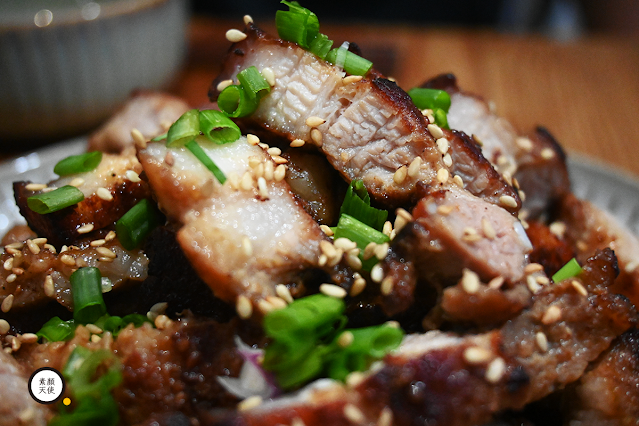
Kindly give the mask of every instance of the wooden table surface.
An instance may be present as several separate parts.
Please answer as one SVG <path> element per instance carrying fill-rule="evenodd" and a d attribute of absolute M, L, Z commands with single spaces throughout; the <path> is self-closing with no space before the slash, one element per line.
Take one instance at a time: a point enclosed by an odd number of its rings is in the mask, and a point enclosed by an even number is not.
<path fill-rule="evenodd" d="M 519 131 L 524 133 L 539 125 L 546 127 L 568 151 L 587 155 L 623 171 L 639 176 L 639 40 L 599 36 L 591 36 L 568 42 L 551 40 L 540 35 L 523 35 L 503 34 L 492 31 L 446 28 L 415 28 L 369 25 L 334 25 L 322 23 L 321 30 L 337 43 L 344 41 L 357 42 L 364 56 L 372 60 L 379 70 L 392 77 L 406 90 L 437 74 L 453 72 L 461 89 L 478 94 L 493 102 L 498 113 L 510 120 Z M 227 29 L 244 27 L 240 16 L 236 21 L 223 21 L 206 18 L 194 18 L 189 33 L 190 50 L 185 68 L 169 90 L 185 98 L 195 106 L 206 102 L 209 84 L 219 71 L 221 61 L 230 44 L 223 35 Z M 256 23 L 266 31 L 275 31 L 271 23 Z"/>

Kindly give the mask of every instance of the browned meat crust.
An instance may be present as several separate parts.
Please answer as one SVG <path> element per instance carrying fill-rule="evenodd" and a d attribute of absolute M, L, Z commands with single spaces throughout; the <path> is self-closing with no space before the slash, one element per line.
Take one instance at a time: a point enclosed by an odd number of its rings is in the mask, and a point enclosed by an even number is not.
<path fill-rule="evenodd" d="M 533 247 L 530 257 L 531 262 L 538 263 L 542 265 L 547 276 L 552 276 L 563 266 L 575 256 L 575 252 L 572 246 L 563 237 L 552 232 L 550 228 L 539 221 L 534 220 L 529 222 L 526 231 Z"/>
<path fill-rule="evenodd" d="M 238 335 L 251 345 L 261 340 L 261 331 L 246 323 L 235 321 L 225 324 L 188 317 L 169 322 L 160 329 L 151 328 L 148 324 L 138 328 L 128 328 L 122 331 L 115 340 L 107 332 L 98 343 L 89 342 L 89 331 L 80 325 L 75 336 L 70 342 L 60 342 L 37 345 L 24 345 L 15 356 L 30 372 L 45 365 L 61 371 L 75 346 L 80 345 L 94 349 L 105 348 L 112 351 L 122 363 L 123 382 L 114 391 L 114 397 L 120 405 L 121 424 L 137 424 L 152 416 L 178 411 L 194 419 L 198 411 L 215 407 L 231 407 L 238 400 L 226 392 L 218 382 L 216 376 L 238 375 L 243 361 L 236 351 L 234 336 Z"/>
<path fill-rule="evenodd" d="M 634 329 L 625 333 L 614 341 L 608 350 L 602 354 L 599 358 L 581 378 L 578 384 L 571 389 L 567 405 L 570 412 L 570 424 L 577 426 L 627 426 L 639 424 L 639 330 Z"/>
<path fill-rule="evenodd" d="M 494 414 L 507 409 L 518 409 L 578 379 L 591 361 L 597 358 L 617 336 L 637 324 L 637 312 L 625 298 L 610 294 L 607 290 L 617 273 L 614 255 L 611 250 L 604 250 L 591 259 L 584 267 L 584 272 L 577 280 L 589 292 L 586 297 L 575 290 L 571 279 L 543 289 L 535 294 L 532 306 L 500 329 L 482 335 L 458 337 L 437 332 L 408 336 L 398 351 L 386 357 L 382 365 L 374 369 L 363 379 L 350 381 L 352 389 L 335 385 L 324 386 L 323 391 L 308 391 L 292 398 L 262 405 L 247 411 L 232 413 L 210 413 L 210 418 L 203 418 L 204 424 L 250 426 L 291 423 L 291 419 L 299 418 L 308 426 L 354 422 L 364 425 L 374 425 L 381 416 L 393 425 L 472 426 L 488 421 Z"/>
<path fill-rule="evenodd" d="M 185 112 L 191 108 L 183 99 L 165 93 L 142 90 L 137 90 L 132 93 L 126 104 L 122 106 L 120 110 L 90 136 L 87 151 L 97 150 L 105 152 L 118 153 L 128 147 L 134 144 L 131 134 L 132 129 L 137 129 L 145 137 L 150 139 L 167 131 L 168 127 L 174 122 Z"/>

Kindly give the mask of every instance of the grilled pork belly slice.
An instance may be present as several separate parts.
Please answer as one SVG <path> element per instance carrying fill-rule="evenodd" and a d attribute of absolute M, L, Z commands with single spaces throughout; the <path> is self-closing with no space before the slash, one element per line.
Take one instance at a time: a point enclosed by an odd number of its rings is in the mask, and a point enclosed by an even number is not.
<path fill-rule="evenodd" d="M 112 117 L 93 133 L 90 135 L 87 150 L 96 150 L 104 152 L 119 153 L 128 147 L 132 147 L 134 143 L 131 134 L 132 129 L 137 129 L 145 138 L 150 139 L 166 132 L 169 126 L 173 123 L 184 113 L 191 108 L 185 100 L 167 93 L 144 90 L 138 90 L 133 92 L 127 101 Z"/>
<path fill-rule="evenodd" d="M 268 154 L 258 146 L 249 144 L 243 136 L 237 142 L 221 145 L 203 144 L 206 151 L 229 179 L 221 186 L 208 169 L 185 148 L 167 148 L 164 143 L 151 143 L 138 154 L 159 205 L 171 220 L 180 225 L 176 237 L 185 254 L 199 275 L 211 288 L 216 296 L 228 302 L 235 303 L 238 296 L 246 297 L 259 307 L 268 309 L 269 299 L 278 303 L 275 288 L 277 284 L 302 284 L 304 274 L 311 270 L 326 270 L 336 283 L 346 285 L 352 274 L 342 273 L 343 269 L 339 264 L 341 256 L 334 256 L 322 266 L 318 264 L 321 253 L 320 245 L 330 243 L 315 221 L 298 204 L 284 179 L 283 166 L 278 170 Z"/>
<path fill-rule="evenodd" d="M 537 217 L 562 195 L 570 191 L 570 183 L 565 161 L 565 154 L 560 146 L 546 129 L 539 127 L 528 136 L 520 136 L 510 122 L 496 114 L 488 104 L 480 97 L 460 90 L 453 74 L 437 76 L 422 85 L 447 91 L 451 97 L 451 106 L 447 116 L 450 127 L 475 137 L 482 144 L 482 153 L 494 166 L 497 171 L 509 182 L 514 177 L 525 195 L 523 207 L 530 217 Z"/>
<path fill-rule="evenodd" d="M 408 95 L 393 82 L 373 75 L 368 78 L 348 78 L 341 69 L 322 60 L 293 43 L 270 37 L 253 25 L 249 25 L 246 39 L 233 45 L 225 62 L 223 71 L 211 88 L 210 99 L 217 99 L 217 83 L 227 79 L 234 79 L 240 70 L 252 66 L 260 70 L 267 68 L 273 71 L 275 84 L 268 95 L 261 99 L 259 107 L 247 120 L 291 139 L 301 139 L 320 148 L 331 164 L 349 181 L 361 178 L 373 198 L 388 207 L 413 204 L 432 188 L 446 188 L 454 185 L 449 161 L 444 159 L 446 153 L 440 151 L 423 114 L 417 109 Z M 431 127 L 439 139 L 443 137 L 440 127 Z"/>
<path fill-rule="evenodd" d="M 79 345 L 93 350 L 104 349 L 111 351 L 121 361 L 123 380 L 113 391 L 113 396 L 118 403 L 121 424 L 140 424 L 150 417 L 172 412 L 182 412 L 194 421 L 198 410 L 216 407 L 232 407 L 237 401 L 236 397 L 227 393 L 217 380 L 218 376 L 239 375 L 242 359 L 237 352 L 234 337 L 238 336 L 250 344 L 261 343 L 262 331 L 247 322 L 235 320 L 228 323 L 219 323 L 186 315 L 175 321 L 165 319 L 161 322 L 156 321 L 158 328 L 153 328 L 148 323 L 138 328 L 127 327 L 114 339 L 110 332 L 102 333 L 99 342 L 91 342 L 89 330 L 83 326 L 77 327 L 74 338 L 67 342 L 57 342 L 34 345 L 23 344 L 15 355 L 16 359 L 28 372 L 46 366 L 62 371 L 73 349 Z M 30 399 L 25 384 L 24 393 Z M 8 388 L 17 393 L 16 388 Z"/>
<path fill-rule="evenodd" d="M 244 426 L 288 424 L 298 418 L 308 426 L 327 424 L 345 425 L 349 424 L 378 425 L 378 418 L 385 425 L 423 425 L 471 426 L 484 423 L 500 411 L 520 408 L 578 379 L 591 361 L 597 358 L 615 338 L 637 323 L 637 312 L 625 298 L 607 292 L 616 275 L 615 257 L 611 250 L 604 250 L 589 260 L 579 278 L 567 280 L 544 288 L 535 294 L 532 305 L 500 328 L 484 334 L 461 336 L 435 331 L 424 334 L 407 336 L 401 346 L 364 375 L 352 375 L 346 387 L 331 381 L 322 386 L 312 386 L 293 396 L 273 400 L 248 410 L 225 414 L 210 412 L 209 418 L 202 416 L 206 424 Z M 588 291 L 587 297 L 577 292 L 573 280 Z"/>
<path fill-rule="evenodd" d="M 27 206 L 27 198 L 42 192 L 42 189 L 33 190 L 29 182 L 14 182 L 14 195 L 21 214 L 26 220 L 30 228 L 40 237 L 46 238 L 49 243 L 59 248 L 65 244 L 73 244 L 86 237 L 97 238 L 103 237 L 117 220 L 140 200 L 150 197 L 148 185 L 137 176 L 143 171 L 135 155 L 135 151 L 132 147 L 119 155 L 111 154 L 103 154 L 102 161 L 95 170 L 62 177 L 49 183 L 47 188 L 57 188 L 67 185 L 76 186 L 84 195 L 84 200 L 77 204 L 49 214 L 40 214 L 33 211 Z"/>
<path fill-rule="evenodd" d="M 58 251 L 43 238 L 38 238 L 8 245 L 0 256 L 0 261 L 4 266 L 0 271 L 0 300 L 4 314 L 28 314 L 24 310 L 40 307 L 53 299 L 68 309 L 73 309 L 73 301 L 70 284 L 70 275 L 79 267 L 90 266 L 99 268 L 103 278 L 108 278 L 110 284 L 102 290 L 118 289 L 133 281 L 142 281 L 147 278 L 148 258 L 140 249 L 127 250 L 122 247 L 113 233 L 104 240 L 85 241 L 78 246 L 65 247 L 63 251 Z"/>
<path fill-rule="evenodd" d="M 624 225 L 609 213 L 598 208 L 588 201 L 580 199 L 571 193 L 562 198 L 557 208 L 556 227 L 564 230 L 564 237 L 571 244 L 578 260 L 582 262 L 587 258 L 587 254 L 599 249 L 609 247 L 615 251 L 619 264 L 620 274 L 614 285 L 614 291 L 622 294 L 629 298 L 635 305 L 639 307 L 639 239 Z"/>
<path fill-rule="evenodd" d="M 609 349 L 598 358 L 570 391 L 570 395 L 568 401 L 570 425 L 581 426 L 625 426 L 636 425 L 639 418 L 639 330 L 633 329 L 623 334 L 612 343 Z"/>

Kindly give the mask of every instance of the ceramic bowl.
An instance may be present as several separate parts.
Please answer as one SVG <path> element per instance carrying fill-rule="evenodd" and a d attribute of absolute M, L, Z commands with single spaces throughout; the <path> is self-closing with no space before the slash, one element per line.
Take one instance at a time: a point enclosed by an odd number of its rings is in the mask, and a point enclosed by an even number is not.
<path fill-rule="evenodd" d="M 176 74 L 184 60 L 186 51 L 186 28 L 189 13 L 187 0 L 1 0 L 0 5 L 0 142 L 42 138 L 53 139 L 82 133 L 96 126 L 105 119 L 137 88 L 159 89 L 169 83 Z"/>

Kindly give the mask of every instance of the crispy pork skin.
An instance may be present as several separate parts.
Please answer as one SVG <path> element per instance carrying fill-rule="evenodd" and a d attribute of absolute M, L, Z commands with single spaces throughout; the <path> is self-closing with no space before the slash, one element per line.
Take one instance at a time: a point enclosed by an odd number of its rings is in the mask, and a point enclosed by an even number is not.
<path fill-rule="evenodd" d="M 275 288 L 276 284 L 300 284 L 305 271 L 325 269 L 339 283 L 349 279 L 347 274 L 337 273 L 339 257 L 319 266 L 320 242 L 330 243 L 317 224 L 296 201 L 282 173 L 277 175 L 272 158 L 259 146 L 249 144 L 245 137 L 233 143 L 222 145 L 206 144 L 209 155 L 229 178 L 223 186 L 186 148 L 167 148 L 164 143 L 149 143 L 146 149 L 139 151 L 139 157 L 160 206 L 170 219 L 181 226 L 176 236 L 186 256 L 200 276 L 212 289 L 217 297 L 234 304 L 240 294 L 264 308 L 269 298 L 276 298 Z"/>
<path fill-rule="evenodd" d="M 62 177 L 48 184 L 48 188 L 57 188 L 67 185 L 74 185 L 84 193 L 84 200 L 79 203 L 49 214 L 40 214 L 33 211 L 27 205 L 28 197 L 41 193 L 42 189 L 32 190 L 29 182 L 14 182 L 14 195 L 21 214 L 25 217 L 30 228 L 40 237 L 47 238 L 48 242 L 59 248 L 65 244 L 73 244 L 84 237 L 102 238 L 120 217 L 139 201 L 150 196 L 148 185 L 137 176 L 143 170 L 136 158 L 134 149 L 131 148 L 120 154 L 104 154 L 101 162 L 95 170 Z M 91 227 L 87 233 L 86 226 Z"/>
<path fill-rule="evenodd" d="M 578 379 L 591 361 L 595 360 L 615 338 L 637 323 L 637 313 L 626 298 L 610 294 L 607 289 L 617 274 L 614 253 L 606 249 L 590 259 L 584 267 L 584 273 L 575 279 L 589 293 L 585 296 L 577 291 L 572 278 L 544 288 L 535 294 L 532 305 L 500 328 L 483 334 L 462 336 L 436 331 L 406 337 L 400 348 L 363 375 L 352 375 L 346 386 L 331 382 L 313 385 L 295 395 L 271 401 L 249 410 L 231 413 L 210 412 L 208 417 L 203 417 L 205 424 L 224 425 L 257 425 L 287 424 L 297 418 L 309 426 L 325 424 L 350 424 L 375 425 L 381 417 L 386 425 L 436 425 L 468 426 L 482 424 L 501 411 L 520 408 Z"/>
<path fill-rule="evenodd" d="M 569 425 L 580 426 L 625 426 L 636 425 L 639 420 L 639 330 L 634 329 L 625 333 L 615 340 L 610 347 L 592 365 L 575 386 L 571 388 L 567 406 L 570 412 L 569 418 Z"/>
<path fill-rule="evenodd" d="M 190 109 L 189 105 L 182 99 L 167 93 L 144 90 L 138 90 L 133 92 L 125 104 L 120 110 L 98 129 L 90 135 L 87 149 L 113 153 L 121 153 L 125 148 L 133 146 L 134 142 L 131 135 L 131 130 L 136 129 L 146 138 L 150 139 L 166 132 L 169 126 L 177 120 L 182 114 Z"/>
<path fill-rule="evenodd" d="M 578 260 L 582 263 L 593 250 L 609 247 L 615 251 L 619 264 L 620 274 L 614 285 L 614 291 L 626 296 L 637 306 L 639 306 L 639 239 L 625 226 L 609 213 L 598 208 L 588 201 L 580 199 L 573 194 L 569 194 L 562 198 L 558 206 L 557 223 L 565 229 L 565 237 L 575 251 Z"/>

